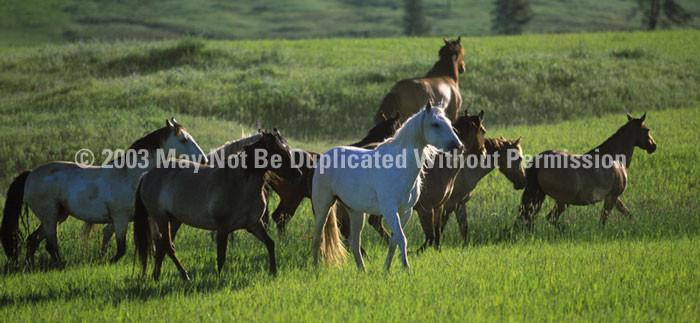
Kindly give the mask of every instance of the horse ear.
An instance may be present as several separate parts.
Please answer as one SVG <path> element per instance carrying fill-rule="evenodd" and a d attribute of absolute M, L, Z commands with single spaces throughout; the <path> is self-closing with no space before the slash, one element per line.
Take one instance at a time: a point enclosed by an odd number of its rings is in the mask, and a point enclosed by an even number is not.
<path fill-rule="evenodd" d="M 514 142 L 515 145 L 519 145 L 521 140 L 521 137 L 518 137 Z"/>
<path fill-rule="evenodd" d="M 461 44 L 461 36 L 462 35 L 458 36 L 457 40 L 456 41 L 456 42 Z"/>
<path fill-rule="evenodd" d="M 277 128 L 273 128 L 273 134 L 278 135 L 280 135 L 279 130 Z"/>
<path fill-rule="evenodd" d="M 443 38 L 443 40 L 445 44 L 449 44 L 449 40 L 447 38 Z"/>
<path fill-rule="evenodd" d="M 634 118 L 630 113 L 626 113 L 626 115 L 628 119 L 628 121 L 630 121 L 634 119 Z"/>
<path fill-rule="evenodd" d="M 398 120 L 400 117 L 400 112 L 396 112 L 393 118 L 393 119 Z"/>
<path fill-rule="evenodd" d="M 170 119 L 166 119 L 166 126 L 171 128 L 174 127 L 174 126 Z"/>
<path fill-rule="evenodd" d="M 484 112 L 485 111 L 481 110 L 478 115 L 479 120 L 482 121 L 483 121 Z"/>
<path fill-rule="evenodd" d="M 380 116 L 382 119 L 382 120 L 386 121 L 388 119 L 383 111 L 381 113 L 380 111 Z"/>
<path fill-rule="evenodd" d="M 173 126 L 180 126 L 176 120 L 175 121 L 174 117 L 171 117 L 171 122 Z"/>
<path fill-rule="evenodd" d="M 646 113 L 644 113 L 640 119 L 643 123 L 644 122 L 646 117 Z"/>
<path fill-rule="evenodd" d="M 428 102 L 425 107 L 425 109 L 427 112 L 431 112 L 432 111 L 432 107 L 431 102 Z"/>

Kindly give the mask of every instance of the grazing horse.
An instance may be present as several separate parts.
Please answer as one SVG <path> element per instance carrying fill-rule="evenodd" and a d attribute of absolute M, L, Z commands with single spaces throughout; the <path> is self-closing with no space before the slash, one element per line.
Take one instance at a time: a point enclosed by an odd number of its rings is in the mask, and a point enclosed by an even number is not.
<path fill-rule="evenodd" d="M 380 144 L 374 149 L 366 149 L 353 147 L 336 147 L 323 154 L 314 172 L 312 184 L 312 203 L 315 216 L 315 226 L 313 234 L 312 252 L 315 266 L 320 254 L 329 263 L 340 264 L 345 256 L 345 250 L 342 244 L 337 226 L 335 213 L 328 211 L 336 200 L 348 211 L 351 224 L 350 244 L 358 269 L 364 270 L 360 240 L 365 214 L 381 214 L 393 232 L 384 268 L 389 269 L 398 244 L 404 268 L 409 269 L 406 238 L 403 231 L 403 227 L 410 217 L 412 209 L 420 196 L 421 186 L 421 170 L 426 158 L 432 158 L 435 148 L 442 150 L 462 149 L 463 145 L 453 130 L 450 122 L 442 109 L 427 104 L 425 108 L 415 114 L 407 120 L 392 138 Z M 354 167 L 358 161 L 362 161 L 362 167 Z M 368 160 L 372 163 L 369 168 L 364 163 Z M 388 159 L 392 161 L 379 163 Z"/>
<path fill-rule="evenodd" d="M 300 158 L 301 162 L 302 180 L 297 183 L 293 183 L 271 173 L 268 179 L 270 185 L 280 198 L 279 204 L 272 214 L 272 218 L 276 223 L 279 232 L 283 233 L 287 224 L 295 214 L 296 210 L 305 197 L 311 199 L 311 188 L 313 173 L 313 166 L 317 161 L 319 154 L 314 152 L 309 152 L 301 150 L 294 150 L 295 157 Z M 361 140 L 348 146 L 361 147 L 374 143 L 381 142 L 394 135 L 400 125 L 398 113 L 395 116 L 388 118 L 382 115 L 383 121 L 369 130 L 366 136 Z M 370 222 L 374 227 L 382 228 L 381 220 L 378 222 Z"/>
<path fill-rule="evenodd" d="M 442 229 L 439 231 L 443 231 L 451 213 L 455 212 L 459 226 L 460 234 L 463 240 L 466 241 L 468 234 L 468 224 L 467 220 L 466 203 L 472 198 L 472 193 L 479 181 L 496 168 L 512 183 L 515 190 L 520 190 L 524 188 L 526 184 L 526 180 L 525 171 L 523 165 L 523 159 L 522 150 L 520 146 L 520 138 L 513 140 L 506 140 L 502 138 L 486 138 L 485 142 L 486 156 L 483 157 L 476 167 L 465 167 L 458 173 L 451 196 L 445 204 L 444 214 L 442 222 Z"/>
<path fill-rule="evenodd" d="M 193 173 L 191 164 L 181 164 L 176 168 L 154 169 L 143 176 L 136 191 L 134 223 L 134 239 L 138 255 L 144 272 L 147 266 L 147 260 L 152 240 L 149 220 L 153 221 L 157 227 L 155 235 L 156 245 L 153 278 L 159 280 L 162 262 L 167 254 L 179 270 L 182 279 L 189 280 L 189 275 L 176 256 L 173 242 L 179 226 L 183 223 L 193 227 L 216 232 L 217 254 L 217 268 L 220 273 L 224 265 L 229 234 L 234 230 L 245 229 L 265 244 L 269 255 L 269 269 L 271 273 L 276 274 L 276 263 L 273 242 L 265 230 L 262 219 L 267 203 L 264 188 L 264 174 L 269 170 L 291 181 L 298 179 L 302 173 L 298 169 L 292 167 L 290 151 L 286 142 L 276 129 L 272 132 L 264 132 L 258 141 L 245 147 L 243 153 L 227 156 L 226 167 L 215 167 L 222 166 L 218 162 L 212 167 L 205 166 Z"/>
<path fill-rule="evenodd" d="M 588 205 L 604 200 L 604 206 L 599 220 L 604 225 L 613 207 L 617 208 L 621 213 L 631 216 L 620 197 L 627 185 L 627 169 L 630 165 L 634 148 L 638 147 L 645 150 L 650 154 L 656 151 L 656 143 L 645 123 L 646 113 L 640 118 L 635 118 L 627 113 L 628 121 L 611 136 L 601 144 L 583 155 L 574 155 L 563 152 L 550 150 L 537 155 L 530 164 L 526 172 L 527 181 L 520 208 L 520 218 L 525 225 L 531 226 L 534 217 L 540 209 L 546 196 L 552 197 L 557 203 L 547 216 L 548 221 L 556 225 L 560 216 L 569 205 Z"/>
<path fill-rule="evenodd" d="M 157 163 L 157 151 L 161 149 L 168 151 L 174 150 L 177 155 L 188 155 L 198 159 L 204 156 L 202 150 L 186 130 L 173 119 L 166 121 L 166 126 L 150 133 L 132 144 L 127 151 L 136 153 L 139 158 L 134 167 L 120 167 L 131 163 L 126 161 L 127 153 L 105 166 L 85 166 L 70 162 L 51 162 L 20 174 L 13 182 L 8 191 L 0 237 L 7 256 L 12 261 L 17 261 L 19 236 L 18 221 L 23 201 L 25 201 L 42 223 L 27 239 L 27 262 L 32 264 L 34 254 L 40 242 L 46 237 L 46 248 L 55 263 L 62 264 L 57 239 L 57 226 L 70 215 L 89 223 L 111 223 L 115 229 L 117 237 L 117 251 L 111 261 L 115 262 L 124 255 L 126 248 L 126 232 L 133 213 L 133 197 L 138 182 L 143 173 L 155 167 Z"/>
<path fill-rule="evenodd" d="M 452 121 L 457 120 L 459 110 L 462 104 L 462 98 L 459 88 L 459 75 L 465 71 L 464 50 L 461 44 L 461 36 L 454 41 L 443 39 L 444 44 L 439 51 L 439 59 L 433 66 L 426 76 L 420 78 L 406 79 L 397 82 L 385 96 L 375 116 L 375 123 L 381 122 L 381 115 L 392 115 L 398 113 L 405 118 L 416 113 L 430 101 L 435 102 L 444 101 L 446 116 Z"/>
<path fill-rule="evenodd" d="M 470 156 L 481 156 L 484 152 L 484 139 L 485 129 L 483 125 L 483 110 L 476 116 L 470 116 L 466 114 L 455 121 L 453 126 L 461 141 L 465 143 L 470 143 L 461 156 L 457 156 L 443 153 L 438 153 L 432 165 L 426 165 L 422 193 L 414 208 L 417 212 L 425 235 L 425 240 L 423 244 L 417 251 L 422 252 L 428 245 L 434 245 L 437 250 L 440 245 L 443 211 L 444 206 L 451 196 L 457 175 L 462 171 L 462 167 Z"/>

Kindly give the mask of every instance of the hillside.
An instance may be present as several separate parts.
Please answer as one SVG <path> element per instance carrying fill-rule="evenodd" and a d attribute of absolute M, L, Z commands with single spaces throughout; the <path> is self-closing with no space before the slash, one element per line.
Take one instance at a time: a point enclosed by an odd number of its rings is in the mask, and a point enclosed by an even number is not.
<path fill-rule="evenodd" d="M 106 41 L 118 39 L 160 39 L 191 35 L 217 39 L 297 38 L 316 38 L 353 36 L 358 37 L 385 37 L 402 35 L 402 0 L 300 0 L 296 1 L 260 0 L 227 1 L 221 0 L 172 0 L 150 1 L 128 0 L 117 1 L 101 0 L 27 0 L 23 1 L 4 1 L 0 9 L 0 44 L 19 45 L 94 39 Z M 641 26 L 641 16 L 636 0 L 614 0 L 610 1 L 590 0 L 532 0 L 534 18 L 524 30 L 528 33 L 548 33 L 639 30 Z M 490 34 L 490 14 L 494 1 L 462 0 L 424 0 L 432 35 L 441 36 L 465 35 L 470 36 Z M 692 0 L 678 0 L 694 16 L 700 15 L 700 3 Z M 695 18 L 688 27 L 700 27 L 700 19 Z"/>

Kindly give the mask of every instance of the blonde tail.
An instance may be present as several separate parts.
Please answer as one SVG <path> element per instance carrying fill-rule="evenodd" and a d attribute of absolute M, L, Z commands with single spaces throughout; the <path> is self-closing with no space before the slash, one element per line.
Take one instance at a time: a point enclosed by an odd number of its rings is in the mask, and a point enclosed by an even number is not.
<path fill-rule="evenodd" d="M 330 208 L 328 214 L 321 239 L 320 254 L 327 263 L 336 266 L 338 266 L 344 263 L 347 253 L 340 237 L 337 221 L 336 210 L 338 206 L 334 203 Z"/>

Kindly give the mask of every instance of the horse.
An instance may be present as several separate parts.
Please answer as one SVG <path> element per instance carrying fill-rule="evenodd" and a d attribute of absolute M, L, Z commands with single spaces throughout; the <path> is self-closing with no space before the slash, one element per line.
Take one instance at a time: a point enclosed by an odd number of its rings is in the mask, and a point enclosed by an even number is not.
<path fill-rule="evenodd" d="M 128 224 L 132 219 L 134 193 L 140 176 L 157 165 L 157 150 L 175 151 L 176 155 L 187 155 L 197 158 L 203 157 L 204 153 L 191 135 L 173 119 L 166 120 L 166 126 L 156 130 L 137 140 L 128 148 L 127 152 L 135 152 L 139 159 L 132 167 L 120 167 L 129 163 L 126 159 L 130 154 L 126 153 L 104 166 L 87 166 L 69 162 L 51 162 L 22 173 L 14 179 L 8 191 L 0 233 L 0 239 L 8 258 L 14 263 L 18 257 L 19 228 L 18 223 L 23 201 L 27 204 L 41 222 L 40 226 L 27 237 L 27 263 L 32 264 L 35 251 L 44 237 L 47 241 L 46 248 L 55 264 L 62 265 L 57 238 L 57 227 L 70 215 L 89 223 L 111 223 L 116 231 L 117 239 L 117 251 L 110 261 L 115 263 L 124 255 L 126 248 L 126 235 Z"/>
<path fill-rule="evenodd" d="M 262 134 L 258 128 L 258 132 L 249 136 L 227 142 L 221 146 L 210 151 L 210 152 L 206 157 L 207 162 L 209 160 L 223 162 L 220 158 L 224 158 L 231 155 L 238 153 L 243 150 L 244 147 L 257 141 L 261 138 Z M 103 229 L 103 236 L 100 251 L 101 249 L 101 254 L 105 254 L 111 238 L 114 233 L 114 226 L 111 224 L 106 224 Z M 83 236 L 87 237 L 92 230 L 93 224 L 86 222 L 83 228 Z M 215 239 L 215 233 L 211 236 Z"/>
<path fill-rule="evenodd" d="M 189 281 L 189 275 L 175 254 L 174 241 L 178 228 L 183 223 L 193 227 L 216 232 L 217 256 L 217 269 L 220 274 L 224 265 L 229 234 L 235 230 L 245 229 L 265 244 L 269 258 L 269 271 L 273 274 L 277 272 L 274 248 L 274 243 L 265 230 L 262 219 L 267 203 L 264 187 L 264 174 L 268 171 L 274 172 L 290 181 L 294 181 L 301 177 L 300 169 L 292 167 L 291 155 L 286 141 L 276 129 L 271 132 L 263 132 L 259 140 L 245 147 L 243 152 L 227 157 L 227 167 L 205 166 L 193 173 L 194 163 L 179 163 L 178 167 L 154 169 L 143 176 L 136 191 L 134 223 L 134 241 L 143 272 L 147 270 L 148 254 L 155 239 L 155 264 L 152 277 L 159 281 L 162 263 L 166 253 L 176 266 L 183 280 Z M 149 220 L 155 223 L 154 238 L 149 227 Z"/>
<path fill-rule="evenodd" d="M 484 154 L 484 135 L 486 131 L 483 125 L 483 110 L 477 116 L 470 116 L 466 114 L 455 121 L 453 126 L 462 142 L 470 142 L 469 148 L 464 150 L 461 156 L 457 156 L 444 153 L 438 153 L 432 165 L 426 165 L 425 174 L 423 181 L 423 190 L 414 208 L 418 213 L 421 225 L 425 235 L 425 240 L 423 244 L 417 251 L 422 252 L 428 245 L 433 245 L 439 250 L 444 206 L 451 196 L 457 176 L 461 171 L 465 161 L 471 156 L 480 156 Z"/>
<path fill-rule="evenodd" d="M 444 44 L 439 51 L 439 59 L 424 77 L 401 80 L 394 84 L 389 93 L 385 95 L 375 116 L 375 124 L 381 122 L 381 115 L 392 115 L 397 112 L 405 118 L 416 113 L 430 101 L 439 102 L 444 100 L 446 107 L 445 111 L 448 118 L 452 121 L 457 120 L 459 110 L 462 104 L 462 98 L 459 88 L 459 75 L 465 71 L 464 50 L 461 44 L 461 36 L 454 40 L 443 39 Z"/>
<path fill-rule="evenodd" d="M 441 205 L 451 190 L 451 184 L 454 178 L 454 173 L 460 169 L 452 167 L 452 168 L 441 170 L 426 167 L 424 174 L 422 193 L 414 209 L 420 214 L 425 210 L 431 211 Z M 465 146 L 464 156 L 475 154 L 480 154 L 484 147 L 484 140 L 483 135 L 485 131 L 482 124 L 483 116 L 483 111 L 477 116 L 464 116 L 459 118 L 453 123 L 453 127 L 458 136 Z M 350 237 L 350 220 L 348 215 L 344 208 L 337 208 L 336 213 L 341 234 L 347 239 Z M 374 225 L 377 223 L 382 224 L 382 219 L 380 215 L 370 214 L 368 220 L 383 239 L 388 240 L 390 235 L 381 225 Z M 443 165 L 448 157 L 445 153 L 437 153 L 435 163 L 441 162 Z M 366 256 L 365 251 L 362 256 Z"/>
<path fill-rule="evenodd" d="M 646 113 L 639 119 L 627 114 L 627 122 L 601 144 L 582 155 L 574 155 L 559 151 L 549 150 L 539 154 L 531 162 L 526 171 L 527 184 L 522 195 L 519 217 L 522 223 L 530 227 L 534 217 L 539 211 L 546 196 L 552 197 L 557 203 L 547 216 L 550 223 L 557 225 L 560 216 L 569 205 L 588 205 L 603 201 L 603 208 L 599 222 L 604 225 L 613 207 L 631 218 L 631 214 L 620 197 L 627 185 L 627 170 L 630 166 L 634 148 L 638 147 L 650 154 L 656 152 L 656 143 L 645 123 Z"/>
<path fill-rule="evenodd" d="M 317 161 L 320 154 L 314 152 L 299 150 L 292 151 L 301 162 L 302 180 L 298 183 L 292 183 L 282 178 L 271 173 L 268 181 L 273 190 L 277 193 L 280 199 L 279 204 L 272 214 L 272 217 L 276 224 L 277 228 L 280 233 L 284 233 L 287 224 L 295 214 L 296 210 L 304 198 L 311 198 L 311 186 L 313 174 L 313 166 Z M 400 124 L 399 119 L 399 115 L 395 114 L 392 118 L 382 115 L 383 121 L 378 124 L 368 131 L 367 135 L 359 141 L 349 145 L 355 147 L 363 147 L 374 143 L 381 142 L 394 135 Z M 380 220 L 379 222 L 370 222 L 374 227 L 382 228 L 382 224 Z"/>
<path fill-rule="evenodd" d="M 480 180 L 490 173 L 495 167 L 512 183 L 515 190 L 523 190 L 526 184 L 526 179 L 523 161 L 522 149 L 520 145 L 521 138 L 513 140 L 508 140 L 501 138 L 486 138 L 485 142 L 486 156 L 483 156 L 481 161 L 474 167 L 466 167 L 460 170 L 455 181 L 451 196 L 445 204 L 442 222 L 442 227 L 441 232 L 444 232 L 444 228 L 448 220 L 451 213 L 455 212 L 458 223 L 461 237 L 465 242 L 468 237 L 468 227 L 466 207 L 466 203 L 471 199 L 473 191 Z"/>
<path fill-rule="evenodd" d="M 374 149 L 367 149 L 352 147 L 335 147 L 323 154 L 314 172 L 312 183 L 312 204 L 315 217 L 315 225 L 313 234 L 312 251 L 314 266 L 318 265 L 319 256 L 323 256 L 325 261 L 332 264 L 341 264 L 346 254 L 339 235 L 335 213 L 328 211 L 337 200 L 348 211 L 351 224 L 350 244 L 358 269 L 364 272 L 364 263 L 362 258 L 360 237 L 364 221 L 364 214 L 381 214 L 393 232 L 384 268 L 389 270 L 397 245 L 400 249 L 403 266 L 406 270 L 410 268 L 407 255 L 407 242 L 402 228 L 410 218 L 412 209 L 420 195 L 422 166 L 425 159 L 431 159 L 436 150 L 444 150 L 462 149 L 463 145 L 453 130 L 450 122 L 441 107 L 432 107 L 429 102 L 426 107 L 409 118 L 392 138 L 379 145 Z M 375 167 L 344 167 L 340 163 L 350 163 L 361 160 L 385 160 L 394 158 L 392 163 L 385 162 Z"/>

